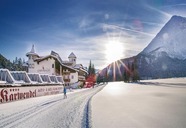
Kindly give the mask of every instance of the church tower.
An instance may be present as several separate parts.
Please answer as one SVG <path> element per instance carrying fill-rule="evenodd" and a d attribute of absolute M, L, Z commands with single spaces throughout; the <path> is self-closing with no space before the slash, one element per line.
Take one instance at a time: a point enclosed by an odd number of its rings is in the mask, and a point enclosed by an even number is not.
<path fill-rule="evenodd" d="M 68 59 L 69 57 L 69 61 L 73 63 L 72 67 L 73 66 L 77 65 L 76 64 L 76 57 L 74 53 L 73 52 L 69 55 Z"/>
<path fill-rule="evenodd" d="M 32 72 L 34 69 L 34 59 L 38 58 L 39 56 L 35 51 L 34 45 L 32 45 L 31 51 L 26 54 L 26 55 L 28 58 L 28 72 L 31 73 L 32 73 Z"/>

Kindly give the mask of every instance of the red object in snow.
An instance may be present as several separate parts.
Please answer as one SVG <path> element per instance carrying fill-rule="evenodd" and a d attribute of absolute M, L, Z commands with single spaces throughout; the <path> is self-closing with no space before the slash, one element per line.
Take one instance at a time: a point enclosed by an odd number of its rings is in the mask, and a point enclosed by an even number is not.
<path fill-rule="evenodd" d="M 93 87 L 96 81 L 96 76 L 94 75 L 89 75 L 86 80 L 85 82 L 85 86 L 83 87 L 88 88 Z"/>

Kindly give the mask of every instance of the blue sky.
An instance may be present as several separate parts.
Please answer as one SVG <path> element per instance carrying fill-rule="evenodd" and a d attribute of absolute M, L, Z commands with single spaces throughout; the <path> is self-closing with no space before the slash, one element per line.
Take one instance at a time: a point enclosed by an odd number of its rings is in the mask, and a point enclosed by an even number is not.
<path fill-rule="evenodd" d="M 0 0 L 0 53 L 12 61 L 16 57 L 21 57 L 27 59 L 25 54 L 30 51 L 32 44 L 35 44 L 36 52 L 40 55 L 48 55 L 52 49 L 53 50 L 59 53 L 63 60 L 67 60 L 68 55 L 73 51 L 78 58 L 77 63 L 81 63 L 85 66 L 88 66 L 90 58 L 97 69 L 98 68 L 102 68 L 111 62 L 117 59 L 134 56 L 144 49 L 166 22 L 170 19 L 172 15 L 178 15 L 186 17 L 186 2 L 182 0 L 110 0 Z"/>

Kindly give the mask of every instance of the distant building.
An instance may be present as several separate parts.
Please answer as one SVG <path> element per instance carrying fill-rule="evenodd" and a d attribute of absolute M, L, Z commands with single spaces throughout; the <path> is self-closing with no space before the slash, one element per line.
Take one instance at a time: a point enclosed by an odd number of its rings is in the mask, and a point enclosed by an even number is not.
<path fill-rule="evenodd" d="M 27 60 L 28 66 L 28 72 L 31 73 L 36 73 L 54 75 L 62 75 L 65 83 L 66 85 L 70 85 L 76 83 L 83 84 L 81 83 L 85 81 L 85 77 L 87 73 L 87 72 L 83 67 L 81 64 L 76 64 L 76 59 L 77 59 L 73 52 L 71 53 L 68 58 L 69 58 L 69 61 L 62 61 L 62 60 L 58 53 L 51 51 L 50 55 L 44 56 L 39 56 L 35 51 L 34 46 L 33 44 L 31 51 L 26 54 L 27 58 L 28 56 L 28 62 Z"/>
<path fill-rule="evenodd" d="M 79 84 L 82 84 L 80 85 L 84 84 L 86 77 L 86 76 L 88 73 L 86 69 L 84 68 L 82 64 L 76 64 L 76 60 L 77 58 L 73 52 L 68 56 L 69 61 L 62 61 L 63 64 L 69 66 L 74 69 L 78 70 L 78 72 L 77 76 Z"/>

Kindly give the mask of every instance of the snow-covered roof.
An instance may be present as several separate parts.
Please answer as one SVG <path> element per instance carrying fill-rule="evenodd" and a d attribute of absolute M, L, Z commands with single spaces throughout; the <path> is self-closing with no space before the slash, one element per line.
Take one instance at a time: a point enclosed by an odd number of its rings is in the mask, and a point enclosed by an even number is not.
<path fill-rule="evenodd" d="M 11 84 L 15 82 L 15 80 L 10 73 L 11 72 L 7 69 L 0 69 L 0 81 L 4 81 L 6 83 L 11 83 Z"/>
<path fill-rule="evenodd" d="M 75 54 L 72 52 L 69 56 L 68 58 L 76 58 Z"/>
<path fill-rule="evenodd" d="M 62 62 L 62 60 L 58 53 L 57 53 L 53 51 L 52 50 L 50 55 L 52 55 L 56 57 L 56 59 L 57 57 L 59 61 Z"/>
<path fill-rule="evenodd" d="M 79 71 L 75 69 L 62 63 L 62 59 L 61 61 L 60 57 L 53 55 L 48 55 L 41 58 L 40 56 L 40 58 L 36 58 L 34 61 L 40 62 L 48 58 L 50 58 L 50 57 L 55 59 L 59 61 L 58 62 L 62 65 L 60 66 L 63 66 L 67 68 L 71 69 L 75 71 Z"/>
<path fill-rule="evenodd" d="M 73 64 L 73 62 L 67 61 L 62 61 L 63 64 Z"/>
<path fill-rule="evenodd" d="M 42 81 L 47 83 L 51 83 L 51 80 L 48 74 L 40 74 Z"/>
<path fill-rule="evenodd" d="M 77 69 L 79 68 L 83 68 L 82 64 L 77 64 L 73 67 Z"/>
<path fill-rule="evenodd" d="M 31 83 L 36 83 L 34 84 L 38 83 L 36 84 L 42 83 L 43 83 L 43 82 L 39 73 L 28 73 L 28 75 L 31 81 Z"/>
<path fill-rule="evenodd" d="M 26 72 L 27 71 L 10 71 L 11 74 L 14 79 L 19 82 L 22 81 L 24 83 L 31 83 L 31 81 L 29 77 Z"/>
<path fill-rule="evenodd" d="M 88 73 L 86 69 L 85 70 L 82 64 L 76 64 L 74 67 L 74 68 L 82 71 L 86 73 Z"/>
<path fill-rule="evenodd" d="M 55 56 L 51 55 L 46 55 L 48 56 L 44 56 L 34 59 L 34 61 L 40 62 L 49 58 L 53 58 L 57 59 Z"/>

